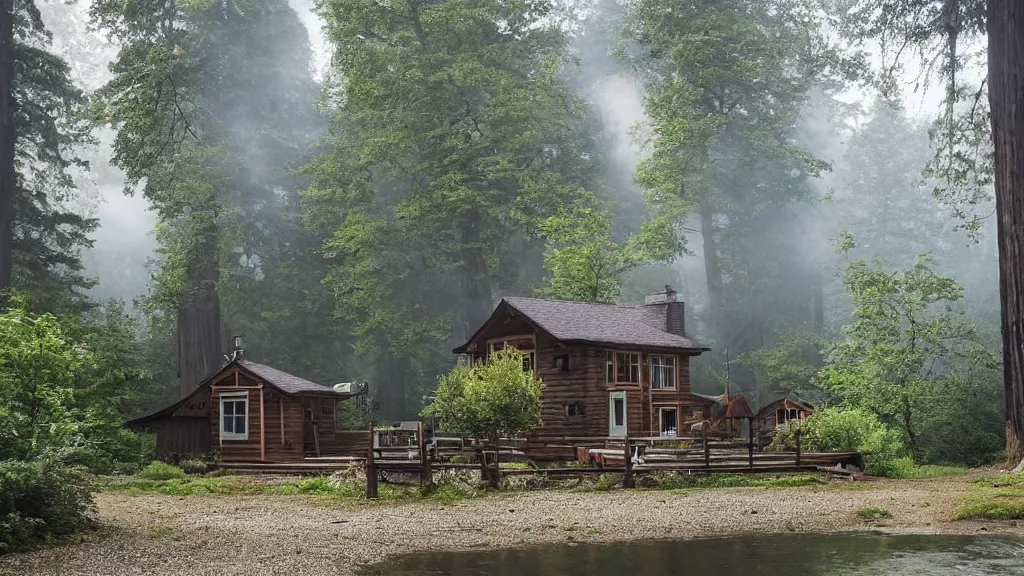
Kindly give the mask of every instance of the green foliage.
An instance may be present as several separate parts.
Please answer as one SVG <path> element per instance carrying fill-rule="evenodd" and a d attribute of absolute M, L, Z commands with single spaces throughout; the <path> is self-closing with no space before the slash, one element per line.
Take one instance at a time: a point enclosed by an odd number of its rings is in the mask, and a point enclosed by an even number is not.
<path fill-rule="evenodd" d="M 80 251 L 92 244 L 89 234 L 96 229 L 98 223 L 80 208 L 73 178 L 76 172 L 89 167 L 77 154 L 93 141 L 84 113 L 87 102 L 86 94 L 72 82 L 70 65 L 48 50 L 52 39 L 33 0 L 15 4 L 13 16 L 13 69 L 15 73 L 11 83 L 14 121 L 13 189 L 3 191 L 13 196 L 10 237 L 2 241 L 11 246 L 13 260 L 12 287 L 22 292 L 31 311 L 77 312 L 88 306 L 82 292 L 96 283 L 83 276 Z"/>
<path fill-rule="evenodd" d="M 80 434 L 81 422 L 74 417 L 73 394 L 77 374 L 92 361 L 92 356 L 87 349 L 69 340 L 57 318 L 51 315 L 33 316 L 19 309 L 14 309 L 0 315 L 0 457 L 27 460 L 43 454 L 55 454 L 72 445 Z"/>
<path fill-rule="evenodd" d="M 510 437 L 529 430 L 540 424 L 540 396 L 543 384 L 534 374 L 523 370 L 523 356 L 518 350 L 508 347 L 491 354 L 486 363 L 473 366 L 458 365 L 441 378 L 433 403 L 425 408 L 422 415 L 438 417 L 441 427 L 448 431 L 480 438 Z"/>
<path fill-rule="evenodd" d="M 616 303 L 619 299 L 623 274 L 650 262 L 668 261 L 682 250 L 676 235 L 669 222 L 664 220 L 652 220 L 643 224 L 639 231 L 624 242 L 616 242 L 612 236 L 610 213 L 591 206 L 594 198 L 585 196 L 570 208 L 560 207 L 557 213 L 540 224 L 540 231 L 549 244 L 543 260 L 551 275 L 543 285 L 535 291 L 538 296 L 565 300 Z"/>
<path fill-rule="evenodd" d="M 351 327 L 360 360 L 374 367 L 382 411 L 389 414 L 419 402 L 434 376 L 450 367 L 445 340 L 471 334 L 491 309 L 495 290 L 529 290 L 540 276 L 540 224 L 592 185 L 600 166 L 583 101 L 559 81 L 568 61 L 567 40 L 554 2 L 505 2 L 497 0 L 427 3 L 408 1 L 328 0 L 318 5 L 333 52 L 332 72 L 339 80 L 329 88 L 326 105 L 334 114 L 331 132 L 308 171 L 314 182 L 303 194 L 307 226 L 319 236 L 330 268 L 325 283 L 335 298 L 336 313 Z"/>
<path fill-rule="evenodd" d="M 178 463 L 178 467 L 186 474 L 192 475 L 205 474 L 210 471 L 210 465 L 204 460 L 192 458 L 182 460 Z M 146 477 L 141 474 L 140 472 L 140 477 Z"/>
<path fill-rule="evenodd" d="M 601 474 L 597 482 L 594 486 L 594 490 L 599 491 L 606 491 L 610 490 L 623 481 L 623 474 Z"/>
<path fill-rule="evenodd" d="M 755 474 L 727 474 L 687 475 L 660 473 L 652 476 L 654 488 L 664 490 L 707 489 L 748 487 L 784 488 L 820 485 L 824 483 L 820 476 L 809 474 L 799 474 L 774 477 Z"/>
<path fill-rule="evenodd" d="M 773 347 L 753 350 L 743 354 L 736 361 L 752 367 L 759 376 L 765 380 L 775 389 L 800 393 L 805 393 L 815 389 L 813 384 L 815 376 L 821 367 L 826 341 L 816 334 L 803 332 L 786 335 Z"/>
<path fill-rule="evenodd" d="M 855 513 L 860 518 L 870 521 L 884 519 L 889 519 L 893 516 L 887 509 L 876 507 L 863 507 L 857 509 Z"/>
<path fill-rule="evenodd" d="M 1024 519 L 1024 476 L 1010 474 L 995 478 L 988 477 L 977 479 L 972 488 L 954 512 L 954 519 L 993 520 L 1017 520 Z"/>
<path fill-rule="evenodd" d="M 144 469 L 138 473 L 138 477 L 149 480 L 161 480 L 180 479 L 185 477 L 186 473 L 183 469 L 161 461 L 153 461 Z"/>
<path fill-rule="evenodd" d="M 953 312 L 950 305 L 963 297 L 963 289 L 952 279 L 938 275 L 933 268 L 934 260 L 925 253 L 909 270 L 890 270 L 880 261 L 873 264 L 860 260 L 850 263 L 844 274 L 844 283 L 851 295 L 855 308 L 853 322 L 845 329 L 846 339 L 830 351 L 827 365 L 816 377 L 816 384 L 840 398 L 845 405 L 867 409 L 900 428 L 914 453 L 920 454 L 919 441 L 922 413 L 927 402 L 947 383 L 954 386 L 957 366 L 994 368 L 997 364 L 996 358 L 977 342 L 977 332 L 962 313 Z"/>
<path fill-rule="evenodd" d="M 31 462 L 16 460 L 0 460 L 0 554 L 26 549 L 38 542 L 70 534 L 90 525 L 92 505 L 89 477 L 80 469 L 69 467 L 50 457 L 45 457 Z"/>
<path fill-rule="evenodd" d="M 846 409 L 834 407 L 826 407 L 818 410 L 802 423 L 802 449 L 808 451 L 859 451 L 864 455 L 867 474 L 886 477 L 903 477 L 913 469 L 913 461 L 908 458 L 907 451 L 901 434 L 885 426 L 874 413 L 862 408 Z"/>

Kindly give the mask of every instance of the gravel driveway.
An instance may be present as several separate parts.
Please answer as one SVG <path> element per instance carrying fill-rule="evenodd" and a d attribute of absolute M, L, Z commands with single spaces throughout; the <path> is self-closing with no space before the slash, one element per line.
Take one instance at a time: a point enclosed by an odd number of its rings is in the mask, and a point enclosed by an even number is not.
<path fill-rule="evenodd" d="M 854 514 L 858 508 L 872 506 L 888 509 L 892 514 L 886 529 L 969 533 L 996 527 L 948 520 L 968 484 L 963 478 L 900 482 L 877 481 L 854 489 L 843 486 L 780 489 L 742 488 L 685 492 L 619 490 L 581 493 L 562 491 L 506 493 L 447 506 L 431 502 L 397 505 L 346 504 L 306 497 L 266 496 L 199 497 L 135 496 L 112 493 L 97 494 L 102 532 L 81 543 L 62 545 L 31 553 L 0 557 L 0 574 L 64 575 L 212 575 L 357 574 L 360 567 L 395 553 L 422 550 L 492 548 L 567 541 L 596 542 L 656 537 L 683 538 L 761 532 L 857 530 L 870 527 Z M 999 531 L 1020 533 L 1016 526 L 1002 525 Z"/>

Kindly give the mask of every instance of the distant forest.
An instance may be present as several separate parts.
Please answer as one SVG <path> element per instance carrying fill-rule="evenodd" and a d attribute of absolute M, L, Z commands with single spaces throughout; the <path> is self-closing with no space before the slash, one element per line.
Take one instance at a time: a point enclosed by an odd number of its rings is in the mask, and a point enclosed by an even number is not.
<path fill-rule="evenodd" d="M 455 359 L 452 353 L 507 294 L 630 304 L 670 284 L 685 302 L 689 335 L 712 349 L 693 365 L 694 392 L 748 394 L 754 409 L 787 394 L 869 410 L 902 435 L 917 461 L 977 464 L 1006 456 L 992 150 L 978 2 L 961 1 L 960 49 L 942 22 L 943 4 L 899 0 L 591 0 L 322 0 L 313 7 L 277 0 L 198 2 L 95 0 L 83 5 L 17 3 L 16 16 L 0 36 L 13 41 L 0 60 L 12 81 L 0 86 L 0 187 L 0 288 L 9 290 L 9 326 L 55 318 L 43 336 L 75 345 L 46 360 L 69 365 L 63 407 L 109 426 L 160 407 L 221 367 L 233 334 L 242 334 L 249 358 L 324 384 L 366 379 L 373 395 L 369 414 L 352 418 L 414 419 Z M 907 112 L 911 78 L 930 82 L 942 102 L 925 117 Z M 155 218 L 151 238 L 119 233 L 148 218 L 141 205 Z M 36 398 L 27 381 L 11 376 L 8 397 Z M 30 336 L 13 329 L 0 347 L 10 354 Z M 317 71 L 310 38 L 323 41 L 327 59 Z M 893 41 L 913 38 L 914 49 L 895 61 Z M 896 16 L 881 22 L 879 4 Z"/>

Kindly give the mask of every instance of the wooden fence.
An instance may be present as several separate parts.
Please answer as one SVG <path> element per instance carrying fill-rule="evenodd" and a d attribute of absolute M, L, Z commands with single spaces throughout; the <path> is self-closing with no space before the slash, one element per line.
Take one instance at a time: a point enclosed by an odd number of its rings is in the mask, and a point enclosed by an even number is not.
<path fill-rule="evenodd" d="M 452 469 L 479 469 L 482 480 L 495 487 L 500 485 L 501 476 L 536 475 L 575 475 L 621 473 L 623 487 L 634 488 L 636 475 L 657 472 L 695 473 L 727 473 L 824 471 L 853 476 L 847 465 L 863 468 L 862 456 L 857 452 L 803 452 L 799 429 L 795 434 L 795 452 L 763 453 L 756 449 L 753 435 L 746 442 L 718 441 L 709 438 L 706 428 L 701 436 L 670 438 L 659 437 L 623 438 L 599 437 L 563 437 L 558 440 L 572 444 L 583 466 L 570 466 L 503 470 L 500 462 L 513 460 L 524 456 L 519 446 L 525 439 L 500 439 L 496 442 L 450 435 L 435 435 L 429 444 L 420 425 L 414 446 L 372 446 L 368 448 L 365 462 L 368 498 L 375 498 L 381 472 L 397 472 L 417 475 L 421 484 L 431 482 L 435 470 Z M 456 458 L 471 455 L 476 463 L 454 462 Z M 368 437 L 373 438 L 374 432 L 371 424 Z"/>
<path fill-rule="evenodd" d="M 753 436 L 745 440 L 720 439 L 709 435 L 706 429 L 695 437 L 584 437 L 546 436 L 541 441 L 564 448 L 570 448 L 577 460 L 574 464 L 539 468 L 521 450 L 527 440 L 522 438 L 502 438 L 495 441 L 448 434 L 434 434 L 428 439 L 421 422 L 416 429 L 402 429 L 400 434 L 391 434 L 396 429 L 384 429 L 378 435 L 372 423 L 367 431 L 347 431 L 338 434 L 354 450 L 345 455 L 308 458 L 300 462 L 253 464 L 231 463 L 222 466 L 241 472 L 316 474 L 327 473 L 351 466 L 363 467 L 367 476 L 367 496 L 375 499 L 382 475 L 392 478 L 397 475 L 415 478 L 421 485 L 432 482 L 435 470 L 479 470 L 481 480 L 498 487 L 502 476 L 541 475 L 558 477 L 616 473 L 623 475 L 622 485 L 632 488 L 638 475 L 662 472 L 691 474 L 724 473 L 823 471 L 846 475 L 853 475 L 848 465 L 863 469 L 863 457 L 857 452 L 803 452 L 799 430 L 795 435 L 795 451 L 764 453 Z M 527 467 L 516 469 L 501 469 L 501 462 L 526 461 Z M 539 440 L 532 436 L 529 442 L 535 443 Z"/>

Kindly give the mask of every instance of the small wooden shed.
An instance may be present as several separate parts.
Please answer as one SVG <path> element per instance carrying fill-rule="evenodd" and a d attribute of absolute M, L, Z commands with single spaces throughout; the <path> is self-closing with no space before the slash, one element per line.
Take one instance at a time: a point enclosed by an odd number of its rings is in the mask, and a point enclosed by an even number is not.
<path fill-rule="evenodd" d="M 778 399 L 763 406 L 759 411 L 757 415 L 760 430 L 765 433 L 773 431 L 778 427 L 786 424 L 791 421 L 807 419 L 814 411 L 814 407 L 809 403 L 789 397 Z"/>
<path fill-rule="evenodd" d="M 173 460 L 183 456 L 218 453 L 221 460 L 231 462 L 279 462 L 300 461 L 306 456 L 332 451 L 337 443 L 337 406 L 339 402 L 361 392 L 343 393 L 270 367 L 236 357 L 202 383 L 191 394 L 152 414 L 127 422 L 127 427 L 152 430 L 157 435 L 157 457 L 163 460 Z"/>

